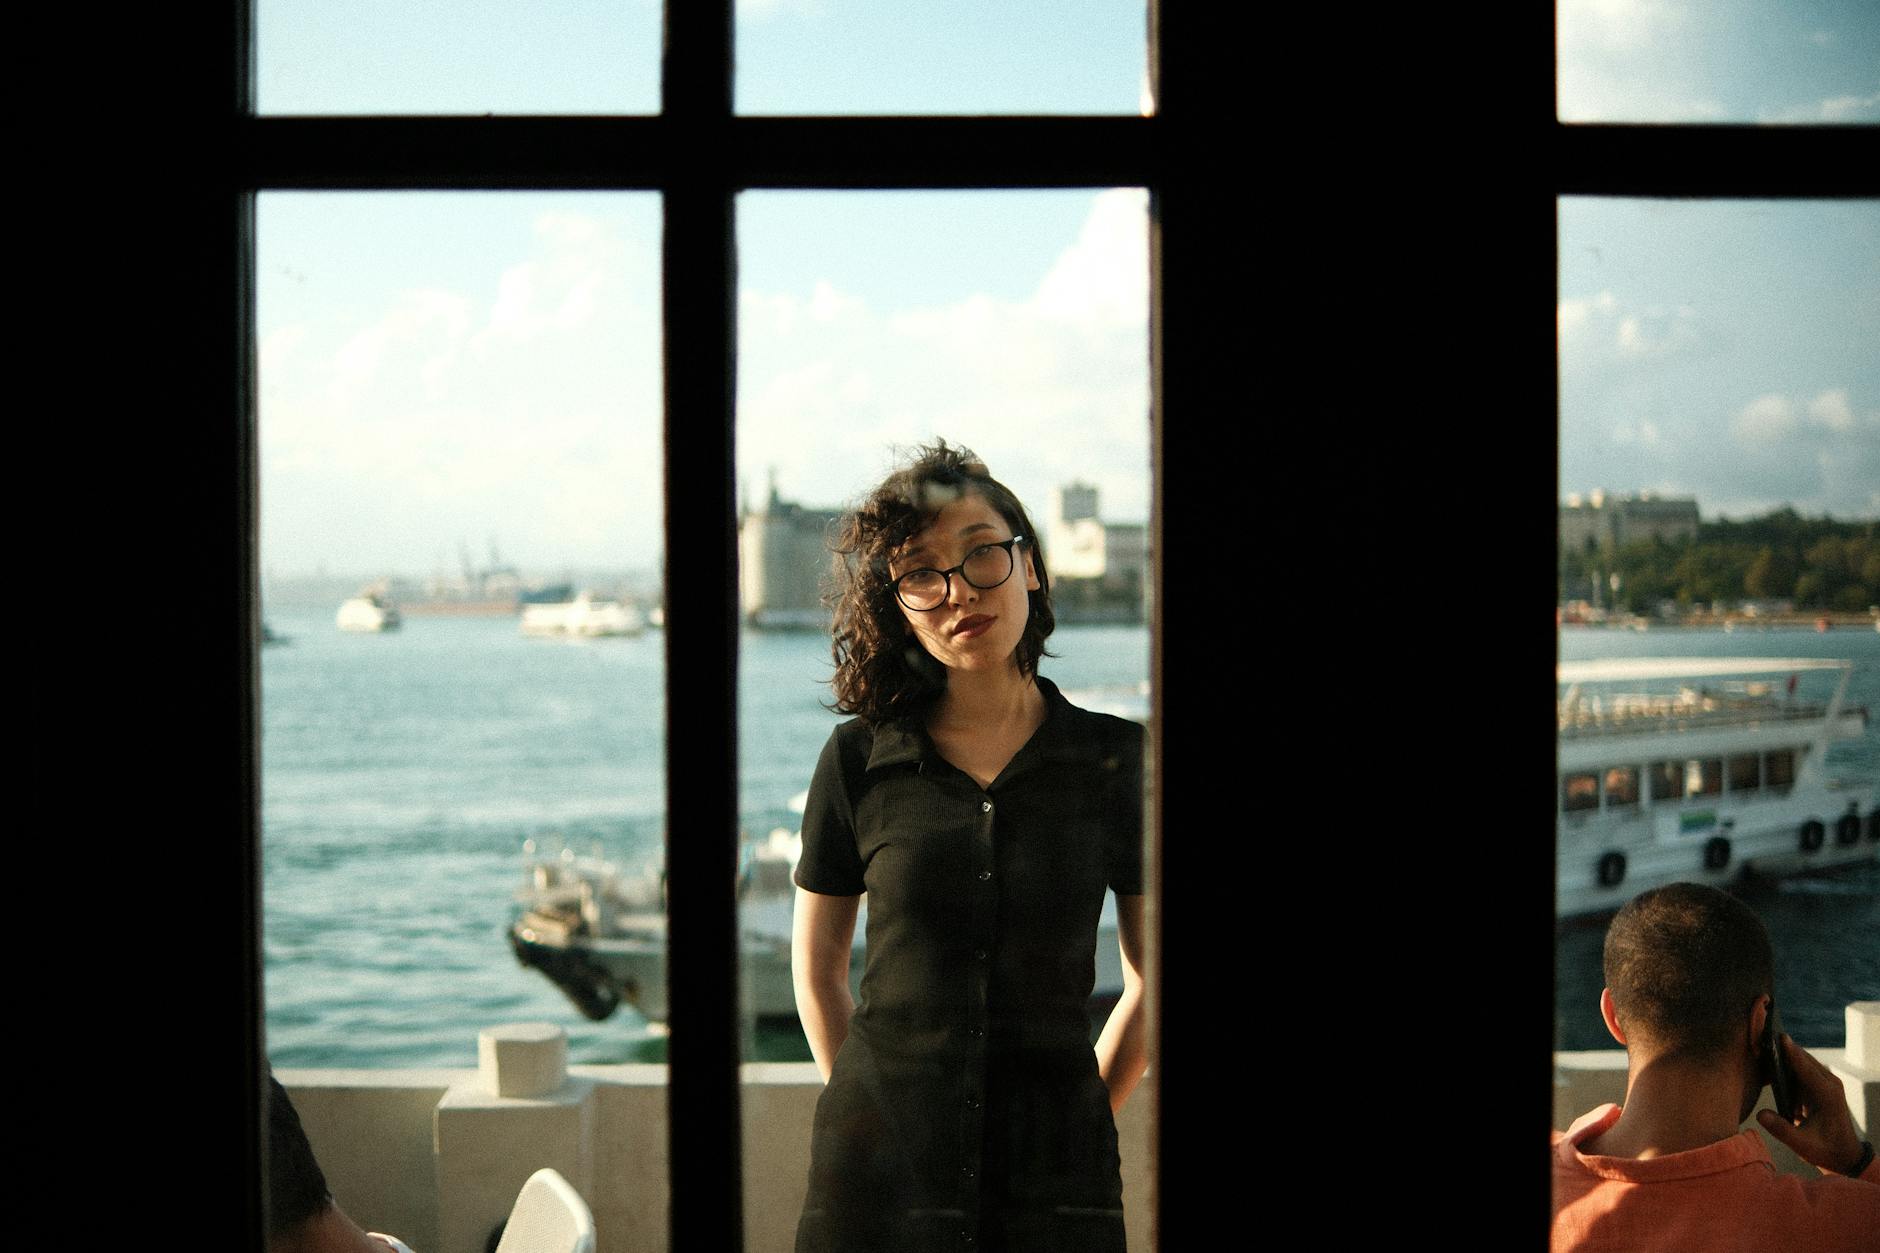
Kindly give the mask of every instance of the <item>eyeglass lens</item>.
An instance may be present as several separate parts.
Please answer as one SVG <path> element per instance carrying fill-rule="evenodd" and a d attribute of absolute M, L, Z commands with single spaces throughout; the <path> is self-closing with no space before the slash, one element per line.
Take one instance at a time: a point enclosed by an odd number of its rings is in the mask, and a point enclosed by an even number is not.
<path fill-rule="evenodd" d="M 1014 568 L 1010 549 L 1001 545 L 987 545 L 976 549 L 966 557 L 959 571 L 970 585 L 981 590 L 988 590 L 1002 584 Z M 910 573 L 896 584 L 901 599 L 913 609 L 934 608 L 947 597 L 949 574 L 937 570 L 927 569 Z"/>

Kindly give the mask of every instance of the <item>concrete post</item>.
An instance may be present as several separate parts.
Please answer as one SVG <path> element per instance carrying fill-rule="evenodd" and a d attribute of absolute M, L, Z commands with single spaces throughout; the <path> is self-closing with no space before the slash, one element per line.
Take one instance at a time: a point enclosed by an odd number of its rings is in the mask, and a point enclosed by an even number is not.
<path fill-rule="evenodd" d="M 494 1027 L 479 1034 L 479 1069 L 475 1078 L 453 1084 L 436 1107 L 434 1128 L 438 1205 L 438 1253 L 484 1253 L 490 1232 L 506 1218 L 525 1180 L 542 1166 L 557 1169 L 592 1205 L 596 1099 L 593 1081 L 566 1076 L 566 1031 L 549 1024 L 533 1023 Z"/>
<path fill-rule="evenodd" d="M 1846 1009 L 1846 1046 L 1841 1060 L 1829 1066 L 1842 1081 L 1853 1116 L 1865 1134 L 1871 1136 L 1880 1131 L 1880 1000 L 1850 1003 Z"/>

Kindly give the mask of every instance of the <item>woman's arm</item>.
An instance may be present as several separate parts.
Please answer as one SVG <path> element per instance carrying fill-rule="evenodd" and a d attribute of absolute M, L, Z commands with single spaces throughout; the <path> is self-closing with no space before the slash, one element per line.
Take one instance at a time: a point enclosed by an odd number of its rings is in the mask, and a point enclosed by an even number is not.
<path fill-rule="evenodd" d="M 1112 1113 L 1119 1111 L 1146 1069 L 1146 1010 L 1143 1000 L 1145 951 L 1144 896 L 1117 894 L 1118 942 L 1122 957 L 1123 991 L 1095 1046 L 1100 1075 L 1109 1091 Z"/>
<path fill-rule="evenodd" d="M 824 1083 L 828 1082 L 835 1057 L 847 1036 L 854 1006 L 850 986 L 851 949 L 861 896 L 832 896 L 797 888 L 795 899 L 792 942 L 792 974 L 799 1017 Z"/>

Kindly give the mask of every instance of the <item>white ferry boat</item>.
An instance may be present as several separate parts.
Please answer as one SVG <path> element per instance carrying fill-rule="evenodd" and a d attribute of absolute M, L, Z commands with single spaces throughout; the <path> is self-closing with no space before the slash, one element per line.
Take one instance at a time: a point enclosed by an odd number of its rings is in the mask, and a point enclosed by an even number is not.
<path fill-rule="evenodd" d="M 1825 762 L 1831 742 L 1864 734 L 1868 711 L 1844 702 L 1854 663 L 1843 660 L 1680 658 L 1560 662 L 1558 668 L 1556 911 L 1559 917 L 1614 909 L 1641 891 L 1678 880 L 1726 884 L 1746 872 L 1775 876 L 1880 858 L 1879 784 L 1835 778 Z M 1801 673 L 1838 669 L 1835 691 L 1826 703 L 1796 698 Z"/>
<path fill-rule="evenodd" d="M 636 606 L 617 601 L 595 599 L 590 592 L 583 591 L 571 602 L 525 604 L 522 611 L 520 626 L 521 633 L 530 636 L 554 636 L 582 638 L 637 636 L 646 630 L 646 619 Z"/>
<path fill-rule="evenodd" d="M 398 629 L 403 622 L 398 609 L 376 594 L 363 594 L 344 601 L 336 614 L 336 625 L 342 630 L 365 632 L 384 632 Z"/>

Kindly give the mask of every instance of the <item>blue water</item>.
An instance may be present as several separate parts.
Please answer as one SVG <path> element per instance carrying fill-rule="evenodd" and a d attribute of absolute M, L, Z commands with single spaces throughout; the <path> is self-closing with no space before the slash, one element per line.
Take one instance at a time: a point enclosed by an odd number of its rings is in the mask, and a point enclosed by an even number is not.
<path fill-rule="evenodd" d="M 1786 1030 L 1804 1045 L 1842 1047 L 1847 1002 L 1880 999 L 1880 864 L 1871 862 L 1821 875 L 1740 886 L 1736 891 L 1768 925 L 1777 959 L 1775 994 Z M 1560 652 L 1563 660 L 1677 656 L 1833 658 L 1857 662 L 1845 699 L 1870 711 L 1866 736 L 1833 745 L 1826 759 L 1834 772 L 1850 778 L 1880 777 L 1880 633 L 1845 628 L 1819 633 L 1810 629 L 1738 630 L 1727 633 L 1720 630 L 1562 630 Z M 1556 1047 L 1570 1050 L 1616 1048 L 1599 1017 L 1600 963 L 1606 916 L 1563 923 L 1556 934 L 1555 981 Z M 1839 677 L 1835 672 L 1804 672 L 1797 681 L 1799 698 L 1828 700 Z"/>
<path fill-rule="evenodd" d="M 568 1029 L 571 1061 L 597 1063 L 658 1059 L 665 1041 L 628 1007 L 603 1024 L 586 1021 L 541 974 L 518 966 L 503 935 L 522 872 L 523 839 L 556 835 L 627 862 L 658 860 L 664 831 L 663 635 L 567 643 L 520 637 L 515 618 L 413 618 L 397 633 L 362 635 L 337 631 L 330 610 L 268 613 L 270 626 L 291 641 L 262 651 L 264 968 L 267 1052 L 277 1067 L 410 1067 L 475 1065 L 477 1030 L 502 1022 L 545 1019 Z M 796 822 L 787 801 L 804 788 L 836 717 L 825 709 L 828 641 L 817 633 L 749 633 L 742 639 L 740 812 L 754 835 Z M 1065 687 L 1138 682 L 1148 673 L 1148 632 L 1142 627 L 1060 627 L 1041 671 Z M 762 1056 L 803 1056 L 800 1036 L 757 1040 Z"/>
<path fill-rule="evenodd" d="M 522 639 L 514 619 L 411 618 L 401 633 L 373 636 L 340 633 L 328 611 L 269 613 L 270 625 L 292 642 L 262 651 L 264 940 L 267 1051 L 277 1066 L 395 1067 L 474 1066 L 477 1029 L 505 1021 L 546 1020 L 565 1026 L 575 1062 L 644 1061 L 663 1057 L 664 1039 L 628 1007 L 598 1025 L 582 1018 L 544 977 L 515 963 L 504 937 L 526 838 L 559 835 L 582 849 L 597 841 L 617 860 L 657 860 L 663 841 L 663 635 L 572 643 Z M 1777 990 L 1787 1028 L 1805 1044 L 1840 1044 L 1845 1003 L 1880 998 L 1880 871 L 1871 865 L 1827 880 L 1800 879 L 1744 892 L 1770 925 L 1780 960 Z M 756 834 L 794 822 L 788 799 L 804 788 L 835 716 L 821 708 L 828 668 L 827 640 L 816 633 L 746 634 L 741 652 L 741 806 L 746 830 Z M 1831 760 L 1849 773 L 1880 774 L 1880 634 L 1858 632 L 1565 631 L 1564 658 L 1671 655 L 1854 657 L 1861 662 L 1850 697 L 1877 714 L 1866 739 L 1836 746 Z M 1137 682 L 1148 673 L 1148 631 L 1138 627 L 1060 627 L 1042 671 L 1065 687 Z M 1558 931 L 1555 994 L 1558 1048 L 1609 1047 L 1596 1010 L 1603 919 Z M 801 1040 L 758 1038 L 762 1056 L 800 1056 Z M 1802 696 L 1818 696 L 1827 676 L 1803 675 Z"/>

